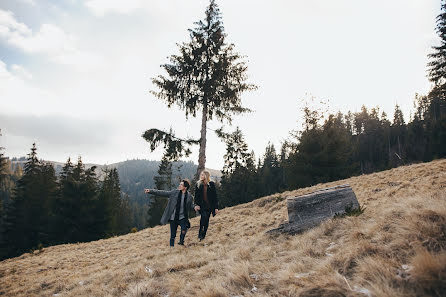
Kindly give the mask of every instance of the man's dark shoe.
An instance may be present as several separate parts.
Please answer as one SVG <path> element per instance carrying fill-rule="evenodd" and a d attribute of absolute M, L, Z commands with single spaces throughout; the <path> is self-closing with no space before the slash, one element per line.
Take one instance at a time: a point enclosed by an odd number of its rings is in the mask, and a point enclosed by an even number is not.
<path fill-rule="evenodd" d="M 183 245 L 184 247 L 184 242 L 180 242 L 182 241 L 178 242 L 178 245 Z"/>

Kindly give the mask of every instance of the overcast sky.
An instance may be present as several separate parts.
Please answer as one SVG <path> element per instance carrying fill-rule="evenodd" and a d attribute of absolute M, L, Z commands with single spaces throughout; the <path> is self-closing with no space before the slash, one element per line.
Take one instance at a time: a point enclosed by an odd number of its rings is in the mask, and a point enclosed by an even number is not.
<path fill-rule="evenodd" d="M 200 118 L 185 120 L 184 113 L 176 108 L 168 109 L 166 105 L 148 92 L 155 89 L 149 79 L 163 73 L 160 65 L 167 62 L 167 57 L 178 52 L 176 44 L 188 40 L 187 28 L 192 28 L 194 22 L 203 18 L 208 1 L 183 0 L 0 0 L 0 126 L 2 134 L 0 145 L 5 147 L 5 154 L 10 157 L 27 155 L 33 142 L 37 142 L 39 158 L 64 162 L 70 155 L 73 159 L 82 156 L 84 162 L 108 164 L 129 159 L 161 159 L 162 149 L 151 153 L 141 134 L 149 128 L 174 129 L 178 135 L 199 138 Z M 415 93 L 426 94 L 431 86 L 426 77 L 427 55 L 438 41 L 435 31 L 435 19 L 440 11 L 440 0 L 277 0 L 219 0 L 228 41 L 235 44 L 236 51 L 247 56 L 249 81 L 259 86 L 259 90 L 242 95 L 243 104 L 256 112 L 235 118 L 233 127 L 225 127 L 229 132 L 239 125 L 250 148 L 259 158 L 270 140 L 279 151 L 281 142 L 288 138 L 290 130 L 301 128 L 302 100 L 312 97 L 330 101 L 330 110 L 359 111 L 362 105 L 369 107 L 378 106 L 392 118 L 395 104 L 399 104 L 408 120 Z M 225 147 L 209 129 L 207 151 L 207 168 L 222 169 Z M 220 128 L 219 122 L 209 122 L 210 129 Z M 197 148 L 189 159 L 197 163 Z"/>

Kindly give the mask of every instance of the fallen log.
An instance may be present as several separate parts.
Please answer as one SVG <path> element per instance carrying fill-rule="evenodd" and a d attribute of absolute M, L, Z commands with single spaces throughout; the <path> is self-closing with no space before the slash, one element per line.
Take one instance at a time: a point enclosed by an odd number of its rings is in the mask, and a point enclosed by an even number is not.
<path fill-rule="evenodd" d="M 302 232 L 311 228 L 319 224 L 324 220 L 332 218 L 337 215 L 341 216 L 350 210 L 361 209 L 355 194 L 352 189 L 348 184 L 328 188 L 322 189 L 305 195 L 287 198 L 287 207 L 289 220 L 281 225 L 277 228 L 269 231 L 266 233 L 289 233 L 294 234 Z"/>

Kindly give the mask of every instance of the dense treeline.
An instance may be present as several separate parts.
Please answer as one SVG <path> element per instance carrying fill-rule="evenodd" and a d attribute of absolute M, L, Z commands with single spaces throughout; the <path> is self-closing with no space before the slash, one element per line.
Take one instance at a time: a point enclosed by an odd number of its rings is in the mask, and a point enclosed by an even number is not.
<path fill-rule="evenodd" d="M 23 172 L 13 190 L 12 197 L 3 206 L 3 214 L 0 229 L 1 233 L 0 242 L 0 258 L 14 257 L 28 251 L 46 246 L 57 244 L 89 241 L 129 232 L 131 227 L 131 217 L 128 199 L 122 197 L 117 169 L 105 170 L 103 181 L 99 181 L 95 172 L 95 167 L 86 169 L 80 157 L 75 165 L 69 159 L 63 167 L 59 177 L 56 177 L 54 167 L 50 164 L 38 160 L 36 147 L 34 144 L 23 168 Z M 6 171 L 4 162 L 2 158 L 2 173 Z M 6 180 L 2 174 L 2 183 Z"/>
<path fill-rule="evenodd" d="M 250 201 L 256 198 L 289 189 L 294 189 L 346 178 L 355 175 L 388 169 L 401 165 L 416 162 L 423 162 L 446 157 L 446 105 L 443 98 L 434 97 L 438 93 L 432 93 L 427 96 L 416 96 L 415 101 L 416 108 L 410 122 L 406 124 L 400 106 L 396 106 L 392 122 L 388 119 L 386 114 L 377 108 L 367 109 L 364 105 L 359 113 L 340 113 L 324 116 L 319 110 L 304 109 L 304 127 L 298 132 L 292 132 L 293 137 L 284 142 L 278 154 L 273 144 L 268 145 L 263 156 L 259 158 L 256 165 L 254 153 L 249 153 L 248 148 L 239 129 L 224 138 L 227 146 L 220 190 L 222 206 L 230 206 Z"/>

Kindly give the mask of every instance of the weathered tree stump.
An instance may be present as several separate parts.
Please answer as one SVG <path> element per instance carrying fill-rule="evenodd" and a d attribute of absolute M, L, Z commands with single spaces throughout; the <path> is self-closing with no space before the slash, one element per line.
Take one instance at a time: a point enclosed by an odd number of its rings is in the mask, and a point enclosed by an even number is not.
<path fill-rule="evenodd" d="M 324 220 L 332 218 L 336 215 L 341 215 L 346 213 L 346 209 L 356 209 L 361 208 L 355 194 L 350 186 L 348 184 L 322 189 L 305 195 L 294 197 L 287 197 L 287 204 L 289 221 L 280 225 L 278 228 L 269 231 L 266 233 L 280 233 L 284 232 L 293 234 L 302 232 L 311 228 L 319 224 Z"/>

